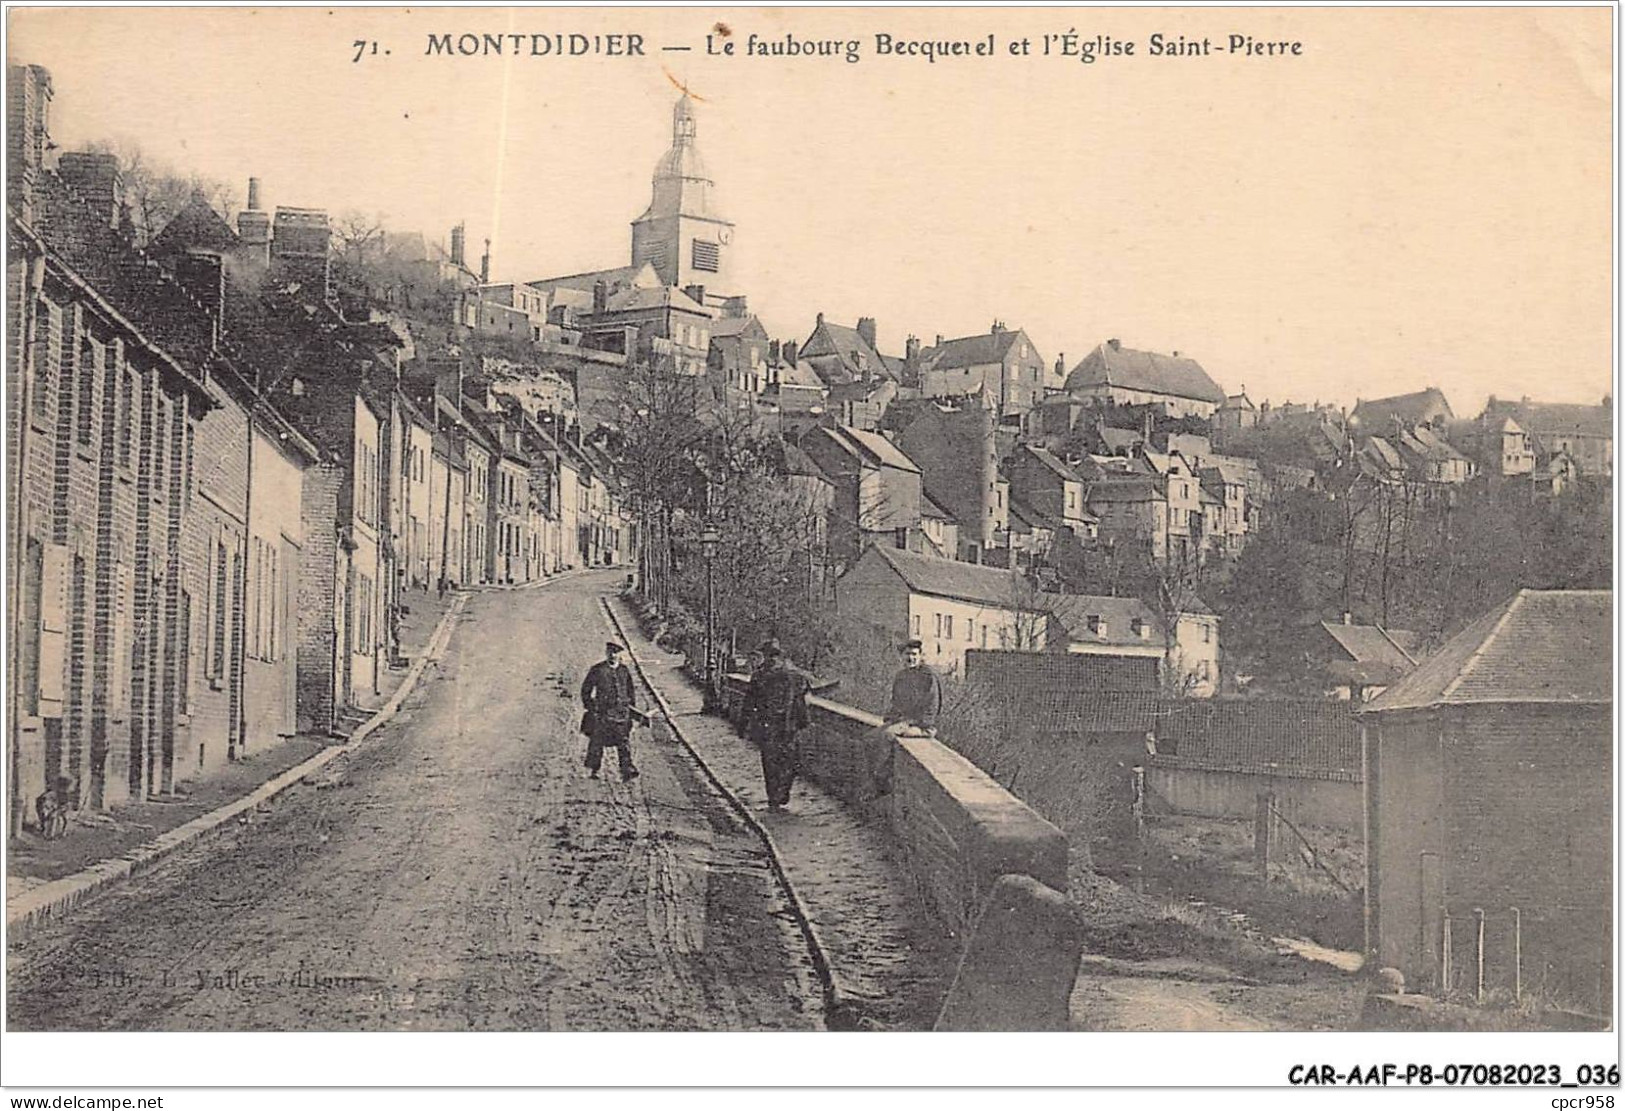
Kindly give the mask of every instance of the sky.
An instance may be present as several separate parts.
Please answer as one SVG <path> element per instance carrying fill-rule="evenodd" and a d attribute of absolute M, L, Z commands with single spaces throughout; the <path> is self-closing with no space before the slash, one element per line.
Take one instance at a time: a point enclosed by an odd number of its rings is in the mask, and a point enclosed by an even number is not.
<path fill-rule="evenodd" d="M 1025 329 L 1045 358 L 1072 366 L 1101 341 L 1195 357 L 1229 393 L 1340 404 L 1439 385 L 1460 416 L 1476 415 L 1488 395 L 1593 403 L 1612 389 L 1611 9 L 356 9 L 10 9 L 9 61 L 41 64 L 53 73 L 52 137 L 64 149 L 120 140 L 183 172 L 240 183 L 259 176 L 265 202 L 381 215 L 388 226 L 441 238 L 464 220 L 472 257 L 491 237 L 494 281 L 523 280 L 625 264 L 632 220 L 649 204 L 651 170 L 668 145 L 677 80 L 698 96 L 698 143 L 716 183 L 717 207 L 736 223 L 736 283 L 774 337 L 805 340 L 819 311 L 838 322 L 876 317 L 882 351 L 901 354 L 906 337 L 984 333 L 995 319 Z M 431 34 L 642 34 L 642 56 L 428 56 Z M 993 57 L 878 56 L 877 34 L 899 41 L 994 41 Z M 766 41 L 856 40 L 860 59 L 748 55 L 750 35 Z M 1064 33 L 1134 44 L 1134 53 L 1082 61 L 1058 53 Z M 1299 54 L 1229 54 L 1229 35 L 1303 44 Z M 1207 56 L 1152 56 L 1151 35 L 1214 43 Z M 707 54 L 707 34 L 735 44 L 735 55 Z"/>

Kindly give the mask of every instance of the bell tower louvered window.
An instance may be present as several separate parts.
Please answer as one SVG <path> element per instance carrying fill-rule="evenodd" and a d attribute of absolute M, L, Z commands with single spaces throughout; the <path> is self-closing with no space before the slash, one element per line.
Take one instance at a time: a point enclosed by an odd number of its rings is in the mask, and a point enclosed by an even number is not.
<path fill-rule="evenodd" d="M 718 272 L 720 259 L 720 249 L 717 243 L 696 239 L 692 241 L 692 264 L 694 269 L 714 273 Z"/>

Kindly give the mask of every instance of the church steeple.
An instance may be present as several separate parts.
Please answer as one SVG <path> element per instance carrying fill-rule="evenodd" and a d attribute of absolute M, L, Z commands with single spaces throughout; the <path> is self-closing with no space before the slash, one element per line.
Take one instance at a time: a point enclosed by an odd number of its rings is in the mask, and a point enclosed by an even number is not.
<path fill-rule="evenodd" d="M 714 210 L 712 200 L 714 182 L 698 150 L 695 100 L 685 90 L 673 107 L 672 145 L 656 164 L 652 179 L 651 204 L 633 224 L 632 264 L 650 263 L 665 285 L 681 287 L 701 286 L 720 295 L 728 286 L 726 262 L 732 239 L 733 225 Z"/>
<path fill-rule="evenodd" d="M 674 147 L 693 141 L 697 132 L 691 97 L 685 92 L 674 105 L 673 143 Z"/>

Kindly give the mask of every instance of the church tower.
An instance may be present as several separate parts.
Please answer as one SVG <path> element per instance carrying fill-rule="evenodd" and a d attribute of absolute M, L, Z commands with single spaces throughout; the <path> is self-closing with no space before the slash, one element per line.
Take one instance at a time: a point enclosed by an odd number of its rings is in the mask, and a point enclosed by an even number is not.
<path fill-rule="evenodd" d="M 632 265 L 650 264 L 665 285 L 681 288 L 704 286 L 708 303 L 734 293 L 730 262 L 734 225 L 713 210 L 710 199 L 714 184 L 697 150 L 694 105 L 685 91 L 674 107 L 672 145 L 654 169 L 651 205 L 632 225 Z"/>

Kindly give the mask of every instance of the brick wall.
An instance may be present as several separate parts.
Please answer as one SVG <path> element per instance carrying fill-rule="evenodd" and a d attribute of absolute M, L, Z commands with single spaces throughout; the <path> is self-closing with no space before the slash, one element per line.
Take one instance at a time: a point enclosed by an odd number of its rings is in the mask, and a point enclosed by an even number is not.
<path fill-rule="evenodd" d="M 1367 722 L 1368 887 L 1377 959 L 1404 972 L 1412 987 L 1435 989 L 1441 980 L 1445 914 L 1449 914 L 1453 964 L 1450 985 L 1459 990 L 1476 985 L 1477 910 L 1485 912 L 1486 987 L 1510 988 L 1514 973 L 1514 922 L 1521 921 L 1524 989 L 1545 992 L 1574 1005 L 1608 1011 L 1612 967 L 1611 916 L 1612 740 L 1609 708 L 1505 705 L 1380 715 Z"/>
<path fill-rule="evenodd" d="M 329 462 L 306 468 L 301 482 L 300 521 L 304 539 L 297 593 L 297 713 L 299 730 L 326 733 L 334 727 L 335 702 L 338 605 L 338 579 L 339 553 L 336 541 L 341 488 L 348 482 L 344 469 Z"/>
<path fill-rule="evenodd" d="M 184 588 L 190 596 L 193 628 L 188 651 L 194 677 L 189 696 L 181 700 L 191 708 L 187 745 L 176 753 L 175 774 L 181 781 L 214 771 L 239 754 L 241 743 L 242 696 L 246 678 L 245 595 L 247 589 L 248 417 L 240 406 L 217 390 L 217 406 L 199 420 L 194 441 L 195 487 L 182 532 L 183 560 L 189 569 Z"/>
<path fill-rule="evenodd" d="M 1427 984 L 1431 968 L 1433 923 L 1424 911 L 1423 884 L 1426 869 L 1430 888 L 1442 880 L 1434 864 L 1423 866 L 1423 853 L 1439 854 L 1443 850 L 1442 795 L 1437 727 L 1426 717 L 1410 716 L 1367 722 L 1368 902 L 1375 937 L 1369 939 L 1380 965 L 1400 968 L 1414 988 Z"/>
<path fill-rule="evenodd" d="M 1525 984 L 1545 983 L 1548 991 L 1580 1006 L 1608 1014 L 1612 976 L 1612 732 L 1609 707 L 1511 706 L 1473 706 L 1449 713 L 1446 723 L 1444 774 L 1446 862 L 1445 901 L 1452 915 L 1458 967 L 1467 975 L 1476 956 L 1475 908 L 1486 912 L 1487 976 L 1493 984 L 1510 982 L 1512 907 L 1520 908 Z"/>

